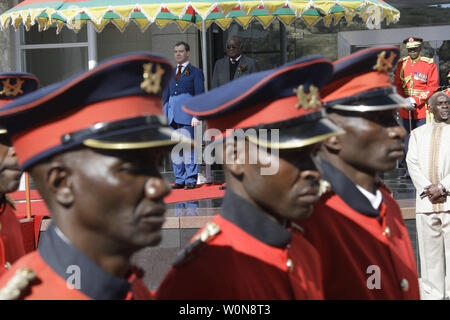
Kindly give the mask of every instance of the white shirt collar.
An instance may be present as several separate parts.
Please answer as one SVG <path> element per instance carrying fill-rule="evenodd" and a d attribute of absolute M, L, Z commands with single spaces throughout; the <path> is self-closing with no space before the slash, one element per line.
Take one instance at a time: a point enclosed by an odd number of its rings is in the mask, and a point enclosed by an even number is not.
<path fill-rule="evenodd" d="M 378 210 L 382 202 L 382 195 L 379 189 L 377 189 L 376 194 L 374 194 L 366 190 L 360 186 L 358 185 L 355 186 L 361 191 L 361 192 L 369 201 L 374 209 L 377 210 Z"/>
<path fill-rule="evenodd" d="M 230 61 L 236 60 L 235 61 L 239 62 L 239 61 L 242 56 L 241 54 L 240 56 L 239 56 L 236 58 L 230 58 L 229 57 Z"/>
<path fill-rule="evenodd" d="M 189 61 L 187 61 L 182 64 L 181 65 L 182 67 L 181 72 L 184 72 L 185 69 L 189 63 Z M 180 64 L 177 64 L 177 70 L 179 65 Z"/>

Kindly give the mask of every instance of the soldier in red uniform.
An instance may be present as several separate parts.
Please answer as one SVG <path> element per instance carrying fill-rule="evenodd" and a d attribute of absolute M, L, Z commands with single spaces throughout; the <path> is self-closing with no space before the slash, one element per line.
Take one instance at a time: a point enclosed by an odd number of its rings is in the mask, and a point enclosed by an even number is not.
<path fill-rule="evenodd" d="M 277 69 L 265 71 L 241 78 L 209 92 L 191 99 L 184 104 L 186 111 L 207 121 L 208 128 L 218 129 L 222 134 L 215 139 L 216 154 L 221 153 L 224 166 L 227 187 L 221 213 L 204 226 L 181 253 L 160 285 L 156 295 L 157 299 L 323 299 L 320 259 L 315 249 L 304 239 L 302 229 L 291 221 L 308 217 L 318 197 L 319 177 L 311 158 L 319 142 L 343 131 L 322 118 L 320 98 L 317 90 L 327 82 L 332 70 L 330 62 L 320 56 L 292 62 Z M 245 129 L 241 134 L 227 129 Z M 272 173 L 263 171 L 276 168 Z M 258 154 L 258 159 L 250 160 Z M 248 139 L 242 138 L 248 133 Z"/>
<path fill-rule="evenodd" d="M 426 123 L 427 113 L 427 108 L 426 103 L 433 93 L 437 91 L 439 86 L 439 73 L 437 67 L 432 58 L 424 57 L 420 55 L 423 39 L 415 37 L 409 37 L 403 41 L 408 51 L 408 56 L 398 61 L 396 68 L 394 79 L 394 84 L 399 94 L 407 99 L 409 104 L 406 108 L 400 110 L 400 116 L 403 125 L 407 132 L 405 140 L 405 155 L 408 151 L 409 135 L 412 130 Z M 399 165 L 406 168 L 405 156 Z M 408 172 L 404 177 L 409 177 Z"/>
<path fill-rule="evenodd" d="M 15 204 L 6 194 L 16 191 L 19 186 L 22 173 L 18 165 L 14 149 L 11 145 L 6 128 L 0 127 L 0 274 L 10 267 L 16 260 L 25 254 L 24 245 L 20 223 L 15 214 Z M 33 75 L 26 73 L 2 73 L 0 76 L 0 108 L 4 107 L 8 103 L 21 96 L 36 90 L 39 85 L 38 79 Z"/>
<path fill-rule="evenodd" d="M 168 154 L 171 146 L 182 140 L 169 129 L 166 118 L 162 116 L 161 95 L 170 78 L 171 64 L 164 58 L 147 53 L 133 53 L 114 58 L 87 72 L 35 92 L 15 101 L 0 111 L 0 120 L 5 122 L 22 169 L 29 171 L 52 216 L 52 224 L 45 233 L 38 250 L 19 259 L 0 279 L 0 299 L 134 299 L 151 298 L 149 290 L 139 278 L 143 275 L 130 265 L 130 256 L 141 248 L 158 244 L 161 239 L 161 227 L 164 221 L 165 206 L 163 200 L 171 189 L 159 173 L 159 166 L 164 156 Z"/>
<path fill-rule="evenodd" d="M 324 289 L 325 299 L 419 299 L 418 278 L 415 260 L 407 230 L 404 224 L 400 208 L 387 189 L 377 179 L 377 173 L 395 169 L 396 161 L 404 155 L 403 140 L 407 132 L 396 121 L 393 114 L 393 109 L 406 105 L 404 99 L 397 95 L 387 72 L 394 66 L 399 54 L 398 48 L 390 46 L 364 49 L 334 62 L 334 72 L 333 79 L 321 92 L 329 119 L 344 129 L 347 134 L 327 139 L 320 150 L 317 160 L 324 179 L 330 183 L 330 189 L 322 195 L 315 207 L 313 215 L 299 224 L 304 228 L 306 237 L 317 249 L 320 255 L 323 267 Z"/>

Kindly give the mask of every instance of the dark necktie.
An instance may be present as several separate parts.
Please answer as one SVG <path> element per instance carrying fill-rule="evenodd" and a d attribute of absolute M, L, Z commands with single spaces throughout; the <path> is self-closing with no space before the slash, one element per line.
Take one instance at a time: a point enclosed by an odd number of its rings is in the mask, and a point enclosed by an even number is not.
<path fill-rule="evenodd" d="M 176 81 L 178 81 L 178 80 L 181 75 L 182 65 L 180 65 L 179 64 L 178 69 L 176 76 Z"/>
<path fill-rule="evenodd" d="M 229 76 L 230 81 L 234 79 L 234 76 L 238 65 L 238 61 L 234 59 L 231 59 L 230 62 L 229 66 L 229 70 L 230 74 L 229 72 L 230 78 Z"/>

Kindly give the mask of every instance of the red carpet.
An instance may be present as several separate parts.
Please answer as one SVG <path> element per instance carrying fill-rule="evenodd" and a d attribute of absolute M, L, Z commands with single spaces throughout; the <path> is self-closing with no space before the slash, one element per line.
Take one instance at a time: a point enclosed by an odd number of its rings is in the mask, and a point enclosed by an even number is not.
<path fill-rule="evenodd" d="M 185 190 L 183 189 L 173 189 L 171 193 L 164 199 L 166 203 L 184 202 L 191 200 L 197 200 L 213 198 L 219 198 L 224 196 L 226 190 L 220 190 L 220 187 L 224 185 L 224 183 L 215 183 L 207 185 L 208 184 L 199 185 L 194 189 Z M 37 190 L 30 190 L 31 206 L 31 212 L 32 216 L 49 216 L 48 210 L 45 204 Z M 16 214 L 21 218 L 26 217 L 26 202 L 16 202 Z M 26 197 L 25 191 L 18 191 L 13 193 L 9 194 L 14 201 L 24 201 Z"/>
<path fill-rule="evenodd" d="M 186 190 L 182 189 L 173 189 L 171 193 L 164 199 L 166 203 L 185 202 L 185 201 L 206 199 L 213 198 L 219 198 L 224 196 L 226 190 L 220 190 L 220 187 L 224 185 L 223 183 L 217 183 L 208 185 L 207 184 L 199 185 L 194 189 L 190 189 Z"/>
<path fill-rule="evenodd" d="M 31 219 L 27 221 L 22 221 L 22 231 L 27 252 L 35 249 L 37 245 L 41 222 L 46 216 L 50 216 L 48 209 L 37 190 L 30 190 L 31 208 Z M 166 203 L 184 202 L 192 200 L 197 200 L 213 198 L 219 198 L 224 196 L 226 190 L 220 190 L 220 187 L 226 184 L 221 183 L 217 183 L 208 185 L 206 184 L 200 185 L 193 189 L 186 190 L 182 189 L 173 189 L 171 193 L 164 199 Z M 16 202 L 16 214 L 19 219 L 27 219 L 26 196 L 25 191 L 18 191 L 8 195 L 14 200 L 21 202 Z"/>

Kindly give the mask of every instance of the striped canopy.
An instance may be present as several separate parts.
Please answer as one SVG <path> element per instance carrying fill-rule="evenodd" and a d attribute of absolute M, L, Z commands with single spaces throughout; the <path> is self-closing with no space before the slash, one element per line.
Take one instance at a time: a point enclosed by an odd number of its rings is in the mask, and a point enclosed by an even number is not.
<path fill-rule="evenodd" d="M 214 22 L 223 29 L 227 28 L 233 20 L 246 28 L 252 20 L 257 20 L 267 28 L 273 20 L 277 19 L 288 25 L 296 18 L 302 19 L 308 27 L 322 19 L 327 27 L 332 22 L 337 23 L 341 19 L 346 19 L 349 23 L 354 16 L 358 15 L 367 23 L 368 27 L 379 23 L 385 19 L 388 24 L 399 20 L 400 12 L 395 8 L 380 0 L 363 1 L 347 0 L 315 1 L 289 0 L 280 1 L 276 0 L 217 0 L 213 1 L 205 0 L 184 1 L 173 0 L 67 0 L 62 1 L 46 0 L 26 0 L 0 15 L 0 28 L 5 29 L 12 25 L 17 29 L 22 23 L 28 31 L 31 26 L 38 24 L 39 31 L 44 30 L 56 22 L 58 33 L 64 25 L 71 29 L 77 31 L 89 20 L 99 32 L 109 23 L 113 23 L 118 28 L 123 31 L 132 20 L 144 31 L 152 22 L 162 27 L 170 23 L 176 23 L 183 32 L 191 23 L 201 28 L 203 19 L 207 28 Z"/>

